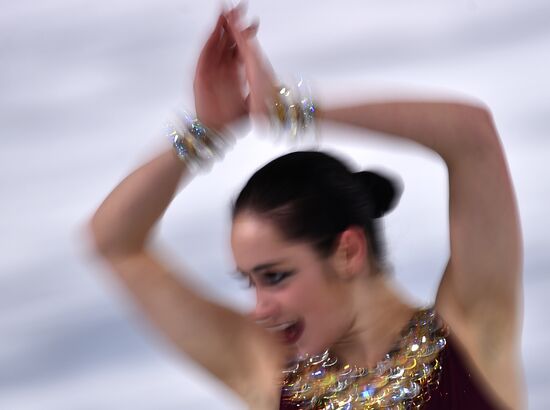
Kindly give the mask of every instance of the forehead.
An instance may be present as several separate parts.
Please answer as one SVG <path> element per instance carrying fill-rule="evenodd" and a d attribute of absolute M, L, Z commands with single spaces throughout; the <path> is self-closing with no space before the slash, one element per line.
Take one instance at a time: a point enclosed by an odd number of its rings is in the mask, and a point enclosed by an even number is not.
<path fill-rule="evenodd" d="M 231 232 L 231 244 L 234 257 L 238 267 L 245 271 L 249 271 L 258 265 L 278 261 L 294 262 L 298 259 L 302 259 L 307 256 L 308 250 L 308 245 L 287 241 L 283 236 L 275 225 L 267 219 L 250 213 L 244 213 L 239 215 L 234 219 Z"/>

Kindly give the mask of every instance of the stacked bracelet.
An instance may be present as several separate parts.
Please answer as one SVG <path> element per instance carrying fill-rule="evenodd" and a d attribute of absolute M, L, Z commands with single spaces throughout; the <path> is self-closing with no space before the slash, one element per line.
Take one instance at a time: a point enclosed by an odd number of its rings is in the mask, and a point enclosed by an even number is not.
<path fill-rule="evenodd" d="M 226 149 L 232 145 L 232 141 L 226 137 L 223 138 L 217 133 L 203 125 L 197 118 L 193 118 L 187 112 L 182 112 L 174 116 L 173 120 L 168 122 L 167 129 L 167 135 L 171 141 L 175 152 L 180 160 L 184 162 L 190 171 L 195 172 L 202 170 L 209 169 L 215 159 L 221 159 Z"/>
<path fill-rule="evenodd" d="M 293 89 L 285 86 L 276 87 L 273 96 L 273 100 L 267 103 L 270 108 L 272 126 L 280 133 L 284 133 L 289 135 L 292 141 L 297 142 L 302 142 L 306 133 L 315 127 L 315 119 L 316 107 L 311 97 L 311 94 L 301 78 Z"/>
<path fill-rule="evenodd" d="M 183 111 L 176 114 L 167 125 L 166 135 L 170 138 L 174 151 L 180 160 L 184 162 L 192 173 L 210 168 L 215 159 L 223 159 L 224 152 L 233 144 L 233 140 L 228 136 L 221 137 L 218 133 L 206 127 L 196 118 Z M 316 108 L 306 84 L 300 79 L 293 89 L 283 86 L 274 88 L 273 99 L 268 104 L 272 125 L 281 133 L 286 133 L 294 143 L 306 143 L 306 135 L 310 130 L 315 128 L 315 120 Z M 316 146 L 316 133 L 313 131 L 314 142 Z"/>

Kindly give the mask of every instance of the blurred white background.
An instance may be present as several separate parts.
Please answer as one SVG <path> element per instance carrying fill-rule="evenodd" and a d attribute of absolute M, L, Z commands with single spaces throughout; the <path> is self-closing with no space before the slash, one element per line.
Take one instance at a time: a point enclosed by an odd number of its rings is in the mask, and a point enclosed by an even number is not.
<path fill-rule="evenodd" d="M 192 76 L 197 55 L 222 6 L 217 1 L 163 0 L 2 1 L 0 23 L 0 347 L 0 410 L 169 409 L 240 409 L 244 406 L 234 395 L 185 358 L 179 355 L 143 320 L 126 293 L 108 271 L 89 254 L 84 229 L 86 221 L 104 197 L 130 170 L 162 147 L 162 124 L 175 106 L 192 108 Z M 550 121 L 550 3 L 544 0 L 374 2 L 353 0 L 337 2 L 251 0 L 249 14 L 261 18 L 259 37 L 276 70 L 286 76 L 299 72 L 311 80 L 325 103 L 344 98 L 370 98 L 379 95 L 426 92 L 430 95 L 464 95 L 477 97 L 491 108 L 505 148 L 518 197 L 525 238 L 525 311 L 523 351 L 531 409 L 550 408 L 547 390 L 550 336 L 547 295 L 550 290 L 548 228 Z M 389 253 L 398 280 L 419 302 L 430 302 L 447 257 L 446 175 L 442 163 L 433 154 L 410 144 L 400 145 L 366 133 L 362 145 L 337 140 L 353 131 L 342 128 L 324 128 L 325 147 L 352 158 L 359 167 L 386 167 L 401 175 L 406 187 L 399 207 L 385 221 Z M 185 280 L 212 298 L 241 310 L 253 305 L 253 295 L 231 276 L 233 265 L 228 242 L 230 202 L 255 168 L 289 149 L 251 133 L 208 174 L 198 177 L 178 196 L 163 221 L 157 241 L 173 253 L 175 262 L 190 268 Z"/>

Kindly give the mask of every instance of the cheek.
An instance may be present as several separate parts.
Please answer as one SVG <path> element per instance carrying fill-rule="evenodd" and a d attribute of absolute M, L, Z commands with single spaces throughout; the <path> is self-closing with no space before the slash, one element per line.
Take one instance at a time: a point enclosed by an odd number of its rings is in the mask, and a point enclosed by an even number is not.
<path fill-rule="evenodd" d="M 320 306 L 319 302 L 326 299 L 328 295 L 327 291 L 319 280 L 311 280 L 311 275 L 306 272 L 300 272 L 297 276 L 285 294 L 285 302 L 294 309 L 295 309 L 297 314 L 307 315 L 316 312 Z"/>
<path fill-rule="evenodd" d="M 333 310 L 335 304 L 342 299 L 342 287 L 335 281 L 326 279 L 328 274 L 319 269 L 317 271 L 305 272 L 297 278 L 291 292 L 291 296 L 306 311 L 313 313 L 318 313 L 329 310 Z"/>
<path fill-rule="evenodd" d="M 323 279 L 309 280 L 305 278 L 297 279 L 296 282 L 286 296 L 292 305 L 295 314 L 305 320 L 305 329 L 301 339 L 298 344 L 303 353 L 316 354 L 331 346 L 343 335 L 351 318 L 346 309 L 346 298 L 341 287 Z"/>

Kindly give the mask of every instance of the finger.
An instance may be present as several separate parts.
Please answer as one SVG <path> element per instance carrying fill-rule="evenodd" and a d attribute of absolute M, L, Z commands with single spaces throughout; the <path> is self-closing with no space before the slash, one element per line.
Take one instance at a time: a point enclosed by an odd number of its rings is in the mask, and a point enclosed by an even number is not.
<path fill-rule="evenodd" d="M 246 38 L 252 37 L 256 35 L 259 28 L 259 20 L 252 22 L 249 26 L 240 31 L 243 37 Z M 230 26 L 229 19 L 229 15 L 224 15 L 225 21 L 224 19 L 223 29 L 229 34 L 230 44 L 237 43 L 233 35 L 233 30 Z M 234 27 L 235 27 L 235 24 L 230 24 Z"/>
<path fill-rule="evenodd" d="M 242 33 L 245 38 L 249 38 L 253 37 L 257 34 L 259 27 L 259 21 L 256 21 L 246 28 L 247 29 L 242 30 Z"/>
<path fill-rule="evenodd" d="M 222 57 L 223 62 L 231 62 L 238 54 L 238 47 L 236 43 L 237 42 L 228 42 L 227 46 L 226 47 L 223 52 Z"/>
<path fill-rule="evenodd" d="M 249 40 L 255 37 L 258 31 L 259 24 L 260 23 L 256 22 L 251 25 L 242 31 L 242 35 L 245 39 Z M 224 56 L 224 58 L 229 58 L 233 60 L 237 60 L 242 61 L 242 53 L 239 52 L 239 48 L 235 42 L 229 49 L 230 53 L 229 56 Z"/>
<path fill-rule="evenodd" d="M 248 7 L 248 3 L 244 1 L 241 1 L 238 5 L 231 9 L 229 13 L 236 23 L 236 27 L 242 27 L 246 24 L 243 23 L 243 18 L 246 14 L 247 9 Z M 250 26 L 256 24 L 257 26 L 257 22 L 250 24 Z"/>
<path fill-rule="evenodd" d="M 245 40 L 242 34 L 242 30 L 240 27 L 239 21 L 234 8 L 227 15 L 228 28 L 235 41 L 239 47 L 246 47 Z"/>
<path fill-rule="evenodd" d="M 229 42 L 227 34 L 224 32 L 222 40 L 221 40 L 219 49 L 215 61 L 218 64 L 222 63 L 227 57 L 228 51 L 230 47 L 230 42 Z"/>
<path fill-rule="evenodd" d="M 226 16 L 229 23 L 230 22 L 231 23 L 236 27 L 241 25 L 242 17 L 242 7 L 237 6 L 229 11 Z"/>
<path fill-rule="evenodd" d="M 210 36 L 207 40 L 199 57 L 199 60 L 207 60 L 214 57 L 217 51 L 219 40 L 220 42 L 223 26 L 223 24 L 225 19 L 223 14 L 220 14 L 215 27 Z"/>
<path fill-rule="evenodd" d="M 234 40 L 233 40 L 231 35 L 226 28 L 226 22 L 224 21 L 221 31 L 221 37 L 219 43 L 218 41 L 217 49 L 221 57 L 227 48 Z M 225 16 L 224 19 L 225 21 Z"/>
<path fill-rule="evenodd" d="M 223 27 L 226 40 L 224 43 L 224 47 L 223 51 L 222 60 L 227 61 L 234 57 L 237 52 L 238 47 L 227 21 L 227 19 L 225 19 Z"/>
<path fill-rule="evenodd" d="M 236 59 L 240 57 L 239 50 L 237 43 L 232 34 L 230 30 L 229 24 L 226 20 L 224 23 L 224 29 L 228 38 L 228 42 L 225 47 L 223 54 L 222 60 L 227 61 Z M 244 38 L 249 39 L 255 36 L 258 30 L 259 24 L 258 20 L 246 28 L 241 33 Z"/>
<path fill-rule="evenodd" d="M 252 39 L 257 33 L 259 26 L 259 20 L 257 19 L 245 28 L 242 28 L 242 24 L 240 18 L 239 11 L 233 8 L 227 15 L 228 24 L 230 27 L 233 36 L 240 47 L 244 47 L 246 40 Z"/>
<path fill-rule="evenodd" d="M 216 23 L 215 27 L 207 41 L 205 45 L 205 49 L 214 49 L 216 48 L 221 37 L 223 25 L 225 20 L 224 14 L 222 13 L 219 17 Z"/>
<path fill-rule="evenodd" d="M 248 2 L 246 1 L 241 1 L 233 7 L 231 11 L 233 11 L 239 15 L 240 16 L 244 15 L 247 11 L 248 7 Z"/>

